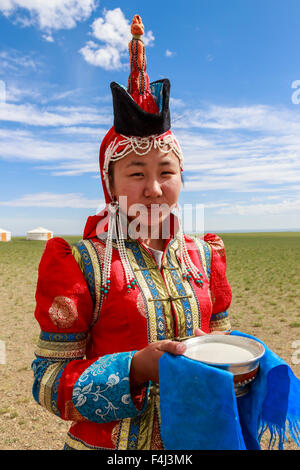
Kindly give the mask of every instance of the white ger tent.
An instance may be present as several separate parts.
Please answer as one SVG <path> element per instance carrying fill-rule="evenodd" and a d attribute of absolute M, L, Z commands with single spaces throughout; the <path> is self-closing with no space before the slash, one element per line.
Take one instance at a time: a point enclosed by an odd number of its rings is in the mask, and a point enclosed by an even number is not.
<path fill-rule="evenodd" d="M 27 240 L 43 240 L 45 241 L 50 239 L 53 238 L 53 232 L 45 228 L 41 227 L 38 227 L 34 229 L 27 232 Z"/>
<path fill-rule="evenodd" d="M 8 231 L 0 228 L 0 241 L 5 242 L 11 241 L 11 232 Z"/>

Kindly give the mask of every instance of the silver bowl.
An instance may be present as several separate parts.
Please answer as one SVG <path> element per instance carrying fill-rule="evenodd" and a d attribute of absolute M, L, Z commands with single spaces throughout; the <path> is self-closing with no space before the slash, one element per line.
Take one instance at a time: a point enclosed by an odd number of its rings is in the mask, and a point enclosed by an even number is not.
<path fill-rule="evenodd" d="M 210 335 L 193 337 L 182 342 L 188 347 L 183 355 L 189 358 L 214 367 L 231 372 L 233 375 L 235 393 L 237 397 L 245 395 L 249 390 L 249 385 L 255 378 L 258 372 L 260 360 L 263 356 L 265 352 L 264 346 L 259 342 L 248 337 L 232 335 Z M 204 350 L 203 345 L 209 343 L 212 349 L 214 344 L 218 344 L 216 350 L 219 357 L 216 361 L 207 357 L 207 350 L 205 356 L 203 353 Z M 226 357 L 229 348 L 225 345 L 231 345 L 236 347 L 235 350 L 231 349 L 231 355 L 230 362 Z M 220 348 L 220 344 L 224 345 L 223 352 Z M 234 358 L 232 354 L 233 350 L 234 352 Z"/>

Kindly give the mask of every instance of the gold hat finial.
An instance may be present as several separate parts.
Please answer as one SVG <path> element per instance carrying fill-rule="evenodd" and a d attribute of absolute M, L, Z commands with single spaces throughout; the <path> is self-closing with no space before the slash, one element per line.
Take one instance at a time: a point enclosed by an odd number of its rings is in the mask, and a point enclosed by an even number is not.
<path fill-rule="evenodd" d="M 144 34 L 144 25 L 143 25 L 141 17 L 139 15 L 135 15 L 133 18 L 131 26 L 131 34 L 134 35 L 138 35 L 140 36 Z"/>

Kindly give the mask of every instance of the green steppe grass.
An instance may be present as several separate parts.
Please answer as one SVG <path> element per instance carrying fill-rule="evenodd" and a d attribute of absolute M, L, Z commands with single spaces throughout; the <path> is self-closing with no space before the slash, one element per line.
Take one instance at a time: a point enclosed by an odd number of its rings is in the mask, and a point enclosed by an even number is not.
<path fill-rule="evenodd" d="M 239 327 L 243 326 L 253 333 L 257 327 L 266 328 L 270 334 L 279 334 L 283 324 L 291 328 L 300 328 L 300 277 L 299 273 L 300 259 L 300 232 L 281 233 L 271 233 L 225 234 L 220 235 L 225 243 L 227 258 L 227 276 L 231 284 L 233 295 L 233 300 L 231 308 L 231 315 L 234 326 Z M 298 337 L 300 338 L 300 329 Z"/>
<path fill-rule="evenodd" d="M 242 329 L 253 334 L 258 329 L 268 328 L 268 333 L 279 334 L 283 325 L 288 326 L 291 330 L 298 329 L 300 338 L 300 278 L 299 274 L 300 258 L 300 232 L 278 233 L 250 233 L 220 234 L 225 244 L 227 260 L 227 276 L 232 288 L 233 299 L 230 311 L 233 325 L 237 329 Z M 12 307 L 19 305 L 33 309 L 34 305 L 34 293 L 38 267 L 45 243 L 38 241 L 28 241 L 24 238 L 17 237 L 8 243 L 0 243 L 0 285 L 8 298 L 12 300 Z M 17 295 L 20 287 L 25 289 L 31 299 L 30 307 L 27 303 L 28 295 L 25 299 Z M 71 244 L 77 242 L 81 237 L 65 236 L 65 240 Z"/>
<path fill-rule="evenodd" d="M 28 241 L 24 238 L 17 237 L 8 243 L 0 243 L 0 340 L 5 341 L 7 361 L 5 365 L 0 365 L 0 434 L 3 439 L 0 449 L 62 449 L 68 424 L 63 422 L 40 407 L 34 402 L 31 394 L 32 382 L 32 373 L 30 365 L 34 357 L 34 350 L 39 334 L 39 326 L 34 319 L 35 297 L 34 299 L 39 263 L 46 242 Z M 227 261 L 227 276 L 232 288 L 233 296 L 230 313 L 233 328 L 253 335 L 259 338 L 291 365 L 295 374 L 300 378 L 300 365 L 292 361 L 292 342 L 300 339 L 300 233 L 263 233 L 219 234 L 225 242 Z M 65 240 L 72 244 L 81 238 L 65 236 Z M 297 357 L 300 361 L 300 352 Z"/>
<path fill-rule="evenodd" d="M 292 329 L 298 329 L 300 338 L 300 278 L 299 274 L 300 258 L 300 232 L 295 232 L 275 233 L 250 233 L 220 234 L 225 244 L 227 260 L 227 276 L 232 288 L 233 300 L 230 310 L 233 326 L 253 334 L 257 328 L 267 328 L 269 333 L 280 334 L 280 330 L 283 324 Z M 44 247 L 45 243 L 38 241 L 28 241 L 24 238 L 17 237 L 8 243 L 0 243 L 0 286 L 6 286 L 7 294 L 11 300 L 15 299 L 16 303 L 24 306 L 25 300 L 16 296 L 19 284 L 26 288 L 27 293 L 34 292 L 38 266 Z M 77 242 L 81 237 L 67 236 L 63 238 L 71 244 Z M 30 308 L 34 308 L 34 300 L 32 295 Z"/>

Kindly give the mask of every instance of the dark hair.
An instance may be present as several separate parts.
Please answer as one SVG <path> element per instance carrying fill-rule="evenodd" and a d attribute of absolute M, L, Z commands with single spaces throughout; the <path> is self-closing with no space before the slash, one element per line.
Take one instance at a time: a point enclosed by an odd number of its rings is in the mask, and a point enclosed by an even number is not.
<path fill-rule="evenodd" d="M 114 171 L 113 173 L 114 162 L 110 162 L 108 168 L 108 174 L 109 184 L 112 185 L 113 183 Z"/>

